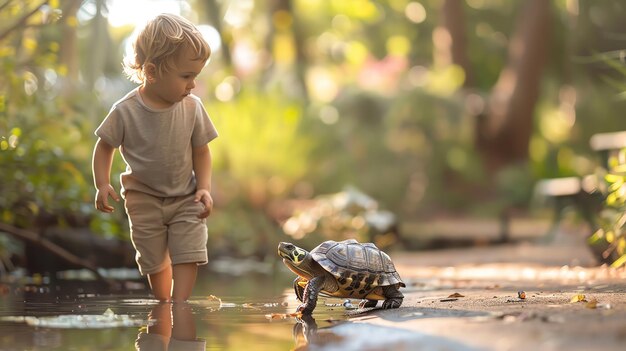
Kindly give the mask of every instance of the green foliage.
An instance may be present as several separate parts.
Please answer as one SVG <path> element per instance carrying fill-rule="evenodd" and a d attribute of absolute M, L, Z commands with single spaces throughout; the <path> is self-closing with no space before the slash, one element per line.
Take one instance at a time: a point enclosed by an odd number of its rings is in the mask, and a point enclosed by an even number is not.
<path fill-rule="evenodd" d="M 280 93 L 244 92 L 233 101 L 225 103 L 219 102 L 213 103 L 208 106 L 215 124 L 219 125 L 220 136 L 212 147 L 216 155 L 215 166 L 216 170 L 226 170 L 240 182 L 247 183 L 252 179 L 260 177 L 268 179 L 274 176 L 279 176 L 292 181 L 302 176 L 306 171 L 306 156 L 311 146 L 311 142 L 301 129 L 301 122 L 303 118 L 303 113 L 301 105 L 285 99 Z"/>
<path fill-rule="evenodd" d="M 84 197 L 85 181 L 78 156 L 82 156 L 78 148 L 75 153 L 69 152 L 70 145 L 74 145 L 80 136 L 79 127 L 70 123 L 68 118 L 63 118 L 62 106 L 53 99 L 56 93 L 51 86 L 51 80 L 56 79 L 58 75 L 54 72 L 58 42 L 45 37 L 39 30 L 8 31 L 5 41 L 14 44 L 4 46 L 0 54 L 0 69 L 5 80 L 0 81 L 0 98 L 3 103 L 0 109 L 0 164 L 4 165 L 0 176 L 0 217 L 3 222 L 26 228 L 51 222 L 74 222 L 84 211 L 80 199 Z M 1 18 L 12 12 L 16 19 L 27 15 L 31 3 L 21 9 L 11 6 L 0 13 Z M 54 26 L 44 21 L 43 26 Z"/>
<path fill-rule="evenodd" d="M 226 179 L 226 183 L 235 183 L 240 194 L 257 204 L 265 204 L 271 197 L 284 197 L 292 186 L 307 173 L 308 163 L 308 155 L 312 146 L 312 141 L 302 128 L 303 114 L 301 105 L 286 99 L 276 92 L 244 92 L 237 97 L 235 101 L 210 103 L 206 106 L 221 136 L 211 144 L 215 173 L 225 173 L 223 177 L 217 176 L 218 181 Z"/>
<path fill-rule="evenodd" d="M 91 226 L 97 233 L 105 230 L 112 235 L 120 234 L 119 218 L 102 218 L 94 213 L 90 163 L 92 146 L 95 139 L 93 135 L 94 123 L 92 115 L 103 115 L 105 111 L 98 102 L 96 96 L 87 90 L 74 89 L 81 82 L 73 82 L 65 75 L 69 68 L 59 63 L 62 24 L 54 21 L 58 16 L 57 3 L 42 7 L 38 11 L 32 12 L 34 5 L 40 6 L 41 2 L 27 1 L 22 8 L 15 3 L 0 10 L 0 18 L 10 17 L 0 31 L 5 34 L 0 51 L 0 76 L 5 77 L 0 82 L 0 162 L 2 169 L 0 178 L 0 221 L 20 227 L 37 230 L 50 226 Z M 12 28 L 10 24 L 23 17 L 23 25 Z"/>
<path fill-rule="evenodd" d="M 588 240 L 592 248 L 602 248 L 600 254 L 602 259 L 613 267 L 620 267 L 626 265 L 626 149 L 620 150 L 609 150 L 605 168 L 601 168 L 599 175 L 599 189 L 604 197 L 603 208 L 598 217 L 599 228 Z M 614 101 L 623 101 L 626 97 L 626 85 L 622 82 L 626 76 L 626 67 L 625 60 L 626 50 L 616 50 L 600 53 L 595 53 L 588 58 L 577 60 L 589 64 L 600 64 L 609 70 L 602 73 L 600 77 L 604 83 L 620 93 L 614 96 Z"/>
<path fill-rule="evenodd" d="M 590 237 L 589 241 L 591 245 L 607 245 L 606 249 L 602 253 L 602 257 L 614 267 L 619 267 L 626 264 L 626 149 L 622 149 L 617 153 L 610 155 L 608 162 L 608 169 L 605 173 L 601 175 L 603 182 L 600 187 L 605 197 L 604 203 L 604 207 L 598 218 L 599 226 L 598 230 Z"/>
<path fill-rule="evenodd" d="M 414 89 L 399 96 L 385 116 L 384 126 L 386 147 L 398 156 L 391 170 L 404 169 L 404 179 L 390 179 L 389 189 L 401 186 L 392 193 L 401 198 L 404 205 L 404 210 L 409 212 L 439 208 L 467 208 L 472 197 L 467 196 L 472 184 L 480 184 L 483 178 L 481 162 L 473 146 L 473 118 L 463 110 L 463 101 L 456 97 L 443 97 L 431 94 L 421 89 Z M 393 204 L 394 200 L 387 199 L 389 205 Z M 428 209 L 424 208 L 423 204 L 428 204 Z"/>
<path fill-rule="evenodd" d="M 244 91 L 232 101 L 207 103 L 206 107 L 221 136 L 210 144 L 213 162 L 214 183 L 213 190 L 217 208 L 209 219 L 210 246 L 212 250 L 237 256 L 244 256 L 267 251 L 278 239 L 279 229 L 266 214 L 267 207 L 274 201 L 287 198 L 296 184 L 306 175 L 309 167 L 308 159 L 313 143 L 311 138 L 303 129 L 304 116 L 301 105 L 287 99 L 275 92 Z"/>
<path fill-rule="evenodd" d="M 16 141 L 14 146 L 9 146 L 9 142 L 2 145 L 7 147 L 0 151 L 0 163 L 13 165 L 2 172 L 0 183 L 0 190 L 4 195 L 0 200 L 1 215 L 4 222 L 12 223 L 21 227 L 29 227 L 33 225 L 33 218 L 42 218 L 54 214 L 64 214 L 57 220 L 70 220 L 84 216 L 86 212 L 84 205 L 87 184 L 83 174 L 77 167 L 80 163 L 71 157 L 66 156 L 63 149 L 51 145 L 41 139 L 34 139 L 21 142 Z M 13 133 L 9 136 L 9 140 L 15 140 L 21 129 L 13 129 Z"/>

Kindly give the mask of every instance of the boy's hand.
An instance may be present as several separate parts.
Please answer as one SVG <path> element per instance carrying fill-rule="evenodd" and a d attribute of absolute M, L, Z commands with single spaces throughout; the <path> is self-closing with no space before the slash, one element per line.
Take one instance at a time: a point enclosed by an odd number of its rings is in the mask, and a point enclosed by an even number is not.
<path fill-rule="evenodd" d="M 99 211 L 107 213 L 111 213 L 114 211 L 114 207 L 108 204 L 108 197 L 110 197 L 117 202 L 120 200 L 119 197 L 112 186 L 109 184 L 105 185 L 98 189 L 96 193 L 95 206 Z"/>
<path fill-rule="evenodd" d="M 197 218 L 204 218 L 208 217 L 211 213 L 213 205 L 213 200 L 208 190 L 204 189 L 201 189 L 196 191 L 194 202 L 199 203 L 201 203 L 204 207 L 204 211 L 199 214 Z"/>

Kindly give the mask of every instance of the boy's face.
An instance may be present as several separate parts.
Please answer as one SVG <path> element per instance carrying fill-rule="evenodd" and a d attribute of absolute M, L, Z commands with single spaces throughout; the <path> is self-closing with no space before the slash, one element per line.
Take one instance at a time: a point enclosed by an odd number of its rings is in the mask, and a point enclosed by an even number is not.
<path fill-rule="evenodd" d="M 157 99 L 156 103 L 163 106 L 169 106 L 180 101 L 185 97 L 190 94 L 195 85 L 195 80 L 204 67 L 206 61 L 194 60 L 191 52 L 185 51 L 176 58 L 174 60 L 172 69 L 155 77 L 154 82 L 150 84 L 150 90 L 154 93 L 152 97 Z"/>

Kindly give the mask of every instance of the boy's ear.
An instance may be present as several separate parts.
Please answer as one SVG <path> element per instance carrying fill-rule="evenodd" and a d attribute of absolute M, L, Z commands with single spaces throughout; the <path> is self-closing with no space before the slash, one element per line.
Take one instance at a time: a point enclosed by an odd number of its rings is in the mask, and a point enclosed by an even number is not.
<path fill-rule="evenodd" d="M 146 80 L 150 83 L 154 83 L 156 81 L 157 75 L 157 68 L 155 64 L 153 63 L 146 63 L 143 68 Z"/>

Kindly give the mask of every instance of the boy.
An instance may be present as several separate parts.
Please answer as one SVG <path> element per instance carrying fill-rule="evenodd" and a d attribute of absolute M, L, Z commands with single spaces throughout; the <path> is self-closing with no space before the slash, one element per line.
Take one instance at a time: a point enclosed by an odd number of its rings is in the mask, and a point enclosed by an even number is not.
<path fill-rule="evenodd" d="M 95 145 L 92 165 L 96 189 L 95 206 L 100 212 L 111 213 L 114 208 L 108 204 L 108 197 L 120 201 L 109 181 L 114 150 L 118 147 L 127 167 L 120 177 L 126 212 L 129 219 L 132 243 L 136 250 L 136 260 L 141 274 L 146 275 L 155 298 L 164 302 L 184 302 L 190 297 L 197 276 L 197 265 L 207 263 L 207 231 L 205 220 L 211 213 L 213 202 L 211 195 L 211 155 L 207 143 L 217 137 L 217 133 L 199 98 L 189 93 L 195 86 L 195 79 L 201 72 L 211 53 L 209 46 L 195 26 L 185 19 L 176 15 L 162 14 L 151 20 L 139 34 L 134 43 L 134 57 L 126 58 L 124 65 L 129 78 L 141 85 L 114 104 L 108 115 L 95 132 L 99 138 Z"/>

